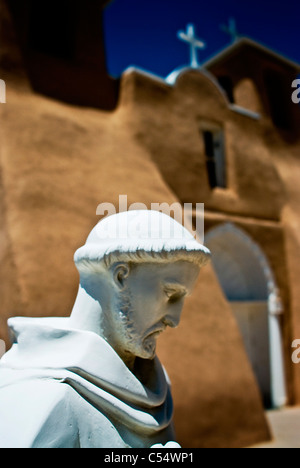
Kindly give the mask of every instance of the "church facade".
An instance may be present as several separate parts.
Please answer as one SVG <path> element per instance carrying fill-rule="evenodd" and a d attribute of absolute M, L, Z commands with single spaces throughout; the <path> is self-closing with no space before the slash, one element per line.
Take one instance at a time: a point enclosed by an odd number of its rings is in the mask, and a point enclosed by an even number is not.
<path fill-rule="evenodd" d="M 0 106 L 1 130 L 0 218 L 1 224 L 0 338 L 9 346 L 6 322 L 10 316 L 69 316 L 79 280 L 73 262 L 73 254 L 99 219 L 96 215 L 97 206 L 105 201 L 118 206 L 119 195 L 126 194 L 129 203 L 185 203 L 205 205 L 205 242 L 212 252 L 212 263 L 202 271 L 194 294 L 188 299 L 180 328 L 166 332 L 160 340 L 158 354 L 171 379 L 175 406 L 175 425 L 179 442 L 186 447 L 243 447 L 271 438 L 263 409 L 297 404 L 300 400 L 300 369 L 291 360 L 293 340 L 300 338 L 299 235 L 300 109 L 292 100 L 292 84 L 300 70 L 300 66 L 249 38 L 239 38 L 200 67 L 187 67 L 176 70 L 165 79 L 135 68 L 126 69 L 118 81 L 110 78 L 105 71 L 105 53 L 101 38 L 101 25 L 94 24 L 96 2 L 88 1 L 84 15 L 80 15 L 78 1 L 70 19 L 67 0 L 63 2 L 70 32 L 67 44 L 62 34 L 57 44 L 49 44 L 41 27 L 42 20 L 37 1 L 24 1 L 21 6 L 7 0 L 0 0 L 0 19 L 1 23 L 0 78 L 6 82 L 6 104 Z M 92 48 L 88 58 L 74 46 L 79 43 Z M 88 21 L 93 22 L 90 30 L 85 27 Z"/>

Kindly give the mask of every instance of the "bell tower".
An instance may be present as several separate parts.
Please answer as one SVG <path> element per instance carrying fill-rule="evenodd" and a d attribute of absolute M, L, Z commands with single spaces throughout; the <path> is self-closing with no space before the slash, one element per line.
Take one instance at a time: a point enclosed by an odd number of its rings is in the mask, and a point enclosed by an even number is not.
<path fill-rule="evenodd" d="M 25 0 L 18 2 L 11 0 L 1 0 L 7 2 L 14 24 L 28 77 L 34 91 L 71 104 L 111 110 L 116 107 L 118 92 L 118 81 L 107 74 L 103 26 L 103 9 L 109 0 L 87 0 L 83 2 L 79 0 Z"/>

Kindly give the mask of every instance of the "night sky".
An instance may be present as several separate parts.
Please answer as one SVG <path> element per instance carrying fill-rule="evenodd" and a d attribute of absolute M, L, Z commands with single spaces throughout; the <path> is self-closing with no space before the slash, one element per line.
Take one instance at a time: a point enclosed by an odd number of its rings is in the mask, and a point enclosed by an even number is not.
<path fill-rule="evenodd" d="M 237 28 L 241 36 L 247 36 L 280 53 L 287 57 L 300 63 L 300 7 L 299 0 L 272 1 L 268 0 L 154 0 L 113 0 L 106 8 L 104 12 L 104 24 L 108 71 L 113 76 L 117 77 L 128 67 L 133 65 L 160 76 L 165 77 L 177 67 L 189 64 L 189 50 L 187 45 L 177 39 L 177 31 L 186 29 L 187 23 L 193 23 L 196 28 L 197 36 L 208 44 L 205 50 L 198 52 L 200 62 L 214 55 L 230 43 L 230 37 L 220 30 L 220 25 L 228 22 L 230 16 L 236 20 Z"/>

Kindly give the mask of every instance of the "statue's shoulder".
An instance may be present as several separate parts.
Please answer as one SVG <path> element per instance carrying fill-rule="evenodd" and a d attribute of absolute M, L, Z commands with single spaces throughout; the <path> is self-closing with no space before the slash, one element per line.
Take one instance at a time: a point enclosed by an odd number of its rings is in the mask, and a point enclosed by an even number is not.
<path fill-rule="evenodd" d="M 76 405 L 76 393 L 67 385 L 52 379 L 34 379 L 27 381 L 21 382 L 5 387 L 0 390 L 0 411 L 1 415 L 0 432 L 1 447 L 16 448 L 45 448 L 76 447 L 78 438 L 77 421 L 76 412 L 73 407 Z M 14 403 L 13 408 L 11 404 L 12 400 Z"/>
<path fill-rule="evenodd" d="M 79 401 L 77 393 L 68 385 L 58 381 L 53 380 L 49 380 L 42 383 L 44 393 L 40 401 L 42 418 L 40 420 L 40 425 L 36 436 L 31 447 L 40 448 L 75 448 L 79 446 L 79 441 L 78 418 L 77 419 Z"/>

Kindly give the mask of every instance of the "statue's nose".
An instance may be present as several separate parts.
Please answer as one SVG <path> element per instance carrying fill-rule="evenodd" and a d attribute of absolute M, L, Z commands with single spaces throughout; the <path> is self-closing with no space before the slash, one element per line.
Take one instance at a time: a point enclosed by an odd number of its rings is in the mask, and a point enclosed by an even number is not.
<path fill-rule="evenodd" d="M 167 317 L 166 315 L 162 321 L 165 326 L 168 326 L 172 328 L 176 328 L 179 324 L 180 318 L 180 316 L 177 317 L 168 315 Z"/>

